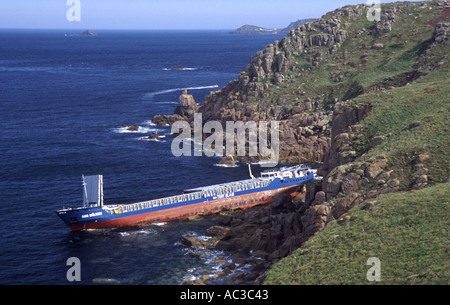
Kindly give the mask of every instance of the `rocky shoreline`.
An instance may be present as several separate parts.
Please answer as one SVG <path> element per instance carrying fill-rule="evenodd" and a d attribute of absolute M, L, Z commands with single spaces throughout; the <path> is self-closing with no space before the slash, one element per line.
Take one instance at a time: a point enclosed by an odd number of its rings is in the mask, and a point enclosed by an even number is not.
<path fill-rule="evenodd" d="M 256 257 L 252 256 L 250 252 L 246 251 L 237 250 L 235 251 L 220 251 L 221 254 L 214 258 L 214 264 L 217 271 L 204 274 L 195 279 L 183 281 L 183 285 L 204 285 L 227 284 L 235 284 L 246 285 L 255 284 L 255 280 L 260 274 L 260 270 L 266 270 L 269 266 L 268 262 Z M 179 245 L 188 249 L 187 255 L 194 258 L 203 259 L 210 257 L 209 253 L 213 251 L 218 250 L 217 245 L 223 237 L 228 234 L 230 227 L 222 224 L 220 219 L 224 220 L 223 215 L 216 217 L 217 225 L 208 228 L 205 233 L 209 238 L 200 238 L 192 236 L 184 236 Z"/>
<path fill-rule="evenodd" d="M 336 221 L 341 225 L 350 220 L 349 216 L 344 215 L 347 211 L 361 204 L 367 211 L 376 211 L 376 198 L 381 195 L 400 191 L 406 179 L 414 179 L 412 189 L 419 189 L 425 187 L 428 181 L 428 169 L 423 164 L 430 156 L 425 154 L 420 154 L 407 162 L 404 169 L 391 168 L 385 156 L 370 159 L 365 162 L 351 162 L 335 167 L 322 182 L 311 183 L 303 187 L 303 191 L 294 197 L 288 194 L 275 196 L 270 204 L 246 210 L 238 210 L 230 214 L 226 213 L 215 216 L 216 225 L 207 229 L 205 235 L 212 237 L 206 241 L 191 237 L 184 237 L 180 245 L 190 247 L 209 251 L 213 249 L 236 253 L 229 257 L 231 261 L 226 261 L 219 257 L 217 263 L 221 270 L 213 274 L 204 275 L 200 279 L 185 282 L 186 285 L 199 285 L 219 283 L 245 285 L 254 284 L 259 285 L 264 283 L 265 273 L 277 262 L 299 248 L 313 236 L 323 230 L 329 222 Z"/>
<path fill-rule="evenodd" d="M 202 113 L 204 122 L 215 120 L 225 125 L 227 121 L 263 121 L 276 120 L 280 122 L 280 161 L 289 163 L 324 162 L 318 174 L 325 178 L 321 182 L 308 185 L 306 191 L 293 198 L 289 196 L 276 196 L 271 204 L 253 209 L 217 216 L 218 225 L 208 229 L 207 234 L 212 238 L 206 243 L 200 243 L 190 238 L 183 239 L 183 246 L 251 253 L 251 257 L 236 254 L 235 261 L 222 263 L 220 274 L 207 275 L 202 279 L 185 284 L 208 284 L 221 275 L 231 284 L 263 284 L 265 272 L 276 262 L 292 253 L 332 221 L 342 224 L 350 219 L 343 214 L 359 205 L 370 211 L 376 210 L 376 198 L 381 195 L 424 188 L 431 182 L 430 174 L 433 164 L 428 161 L 433 152 L 422 147 L 403 153 L 393 148 L 379 149 L 398 135 L 389 132 L 367 131 L 364 121 L 387 97 L 392 89 L 409 86 L 416 80 L 424 77 L 445 63 L 446 55 L 438 55 L 448 47 L 449 23 L 437 23 L 450 13 L 448 1 L 436 1 L 431 4 L 441 15 L 428 22 L 430 36 L 421 45 L 421 52 L 410 66 L 408 72 L 401 70 L 382 80 L 373 81 L 369 86 L 363 87 L 358 80 L 351 79 L 353 73 L 363 73 L 366 68 L 385 54 L 393 57 L 404 44 L 384 45 L 390 42 L 386 38 L 403 16 L 419 15 L 428 5 L 403 2 L 387 4 L 383 7 L 383 18 L 368 28 L 353 28 L 351 23 L 365 17 L 366 5 L 346 6 L 290 31 L 287 37 L 270 45 L 254 55 L 246 69 L 239 74 L 238 80 L 231 82 L 221 90 L 210 93 L 199 107 L 186 91 L 180 97 L 180 105 L 172 115 L 154 116 L 153 122 L 161 126 L 170 125 L 179 120 L 184 120 L 192 124 L 194 112 Z M 424 115 L 405 122 L 400 132 L 413 132 L 433 120 L 433 115 Z M 222 163 L 230 165 L 237 161 L 245 163 L 251 161 L 248 157 L 227 156 Z M 356 43 L 355 54 L 340 50 L 346 44 Z M 320 69 L 325 72 L 318 75 L 324 79 L 307 79 L 309 75 Z M 312 85 L 309 90 L 308 83 L 323 82 L 328 85 L 319 88 Z M 371 45 L 357 45 L 363 36 Z M 243 265 L 248 265 L 246 271 L 232 272 Z M 423 94 L 431 94 L 440 88 L 426 89 Z M 358 97 L 366 94 L 371 96 L 367 101 Z"/>
<path fill-rule="evenodd" d="M 219 271 L 214 274 L 204 274 L 200 279 L 185 282 L 186 285 L 196 285 L 220 283 L 245 285 L 254 284 L 262 284 L 264 280 L 264 274 L 272 265 L 296 249 L 307 240 L 308 236 L 302 236 L 303 229 L 301 219 L 308 207 L 305 200 L 306 188 L 294 197 L 288 194 L 275 196 L 272 202 L 268 205 L 256 207 L 248 210 L 238 210 L 231 213 L 226 212 L 213 216 L 217 224 L 207 229 L 205 234 L 211 238 L 207 240 L 185 235 L 179 245 L 181 246 L 202 251 L 220 250 L 231 254 L 226 261 L 223 256 L 219 256 L 216 262 L 220 267 Z M 202 256 L 192 251 L 193 256 Z"/>

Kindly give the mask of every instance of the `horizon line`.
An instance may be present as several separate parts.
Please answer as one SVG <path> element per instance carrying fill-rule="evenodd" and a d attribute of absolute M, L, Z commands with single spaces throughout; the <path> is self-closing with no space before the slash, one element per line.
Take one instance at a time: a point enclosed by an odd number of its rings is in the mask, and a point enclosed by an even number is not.
<path fill-rule="evenodd" d="M 24 27 L 20 26 L 16 27 L 7 27 L 9 26 L 1 27 L 0 25 L 0 30 L 63 30 L 84 31 L 88 30 L 99 31 L 105 31 L 109 30 L 114 31 L 160 31 L 203 31 L 201 30 L 212 31 L 216 30 L 219 31 L 233 31 L 238 29 L 243 26 L 247 25 L 258 26 L 256 27 L 266 28 L 265 26 L 253 25 L 254 24 L 245 23 L 245 24 L 232 28 L 188 28 L 190 29 L 182 28 L 110 28 L 98 27 L 100 28 L 90 27 L 75 28 L 69 27 L 35 27 L 37 28 L 29 27 Z M 310 17 L 296 20 L 311 19 L 315 20 L 321 17 Z M 267 29 L 277 30 L 285 29 L 286 27 L 268 28 Z M 276 35 L 275 33 L 271 35 Z"/>
<path fill-rule="evenodd" d="M 40 28 L 20 27 L 0 27 L 0 30 L 50 30 L 73 31 L 84 31 L 88 30 L 97 31 L 233 31 L 238 28 L 200 28 L 194 29 L 172 28 L 174 29 L 168 28 L 167 29 L 161 28 L 98 28 L 98 29 L 90 27 L 88 28 L 48 28 L 44 27 Z"/>

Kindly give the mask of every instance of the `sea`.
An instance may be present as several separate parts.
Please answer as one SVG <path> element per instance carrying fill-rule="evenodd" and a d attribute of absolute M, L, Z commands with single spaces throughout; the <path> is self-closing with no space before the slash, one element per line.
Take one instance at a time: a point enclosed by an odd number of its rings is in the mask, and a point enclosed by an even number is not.
<path fill-rule="evenodd" d="M 253 54 L 282 37 L 277 35 L 233 35 L 226 31 L 97 31 L 97 37 L 76 36 L 74 30 L 15 30 L 1 29 L 0 34 L 0 188 L 1 195 L 0 224 L 0 284 L 13 285 L 90 285 L 94 284 L 149 285 L 177 285 L 220 270 L 217 259 L 227 259 L 232 253 L 212 251 L 196 255 L 178 244 L 185 235 L 207 238 L 204 230 L 215 223 L 207 217 L 185 221 L 153 224 L 132 228 L 72 232 L 54 213 L 58 209 L 82 205 L 82 175 L 103 175 L 105 204 L 131 203 L 178 194 L 185 189 L 248 178 L 248 166 L 218 167 L 219 157 L 175 157 L 171 152 L 172 135 L 169 127 L 157 127 L 150 121 L 155 114 L 172 114 L 184 89 L 200 104 L 211 91 L 216 91 L 237 78 L 240 71 L 244 70 Z M 70 281 L 71 257 L 80 261 L 80 281 Z M 144 140 L 152 132 L 159 132 L 161 141 Z M 140 125 L 139 131 L 130 132 L 125 125 Z M 254 164 L 253 173 L 266 169 Z"/>

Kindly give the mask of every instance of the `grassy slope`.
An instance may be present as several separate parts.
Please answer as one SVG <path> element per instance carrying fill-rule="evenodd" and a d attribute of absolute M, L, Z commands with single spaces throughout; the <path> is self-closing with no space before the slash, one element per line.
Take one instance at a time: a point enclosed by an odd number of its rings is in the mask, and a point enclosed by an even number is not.
<path fill-rule="evenodd" d="M 448 114 L 450 110 L 448 100 L 450 93 L 449 64 L 447 60 L 438 69 L 405 87 L 377 91 L 358 96 L 352 103 L 370 103 L 373 107 L 371 112 L 361 123 L 364 129 L 359 138 L 358 150 L 367 151 L 359 160 L 365 160 L 373 156 L 385 155 L 394 171 L 405 171 L 405 178 L 412 172 L 411 156 L 422 153 L 430 154 L 424 165 L 429 169 L 429 187 L 419 191 L 412 191 L 386 195 L 376 199 L 377 211 L 372 212 L 361 209 L 365 204 L 350 211 L 351 220 L 343 225 L 332 222 L 325 229 L 292 255 L 279 262 L 268 272 L 266 284 L 368 284 L 366 273 L 370 266 L 366 266 L 367 258 L 374 256 L 380 258 L 382 266 L 382 284 L 449 284 L 448 205 L 449 184 L 436 184 L 449 176 L 450 163 Z M 395 75 L 415 70 L 414 64 L 423 52 L 426 41 L 430 39 L 434 26 L 426 24 L 440 14 L 436 9 L 420 11 L 417 4 L 415 8 L 407 8 L 397 19 L 390 34 L 384 37 L 375 38 L 366 34 L 357 39 L 347 39 L 338 54 L 325 57 L 321 65 L 308 73 L 309 82 L 303 84 L 302 89 L 308 92 L 325 92 L 331 88 L 345 87 L 345 83 L 357 80 L 366 88 Z M 344 83 L 335 83 L 329 78 L 331 62 L 344 73 L 348 72 Z M 365 17 L 347 21 L 351 24 L 349 32 L 362 28 L 371 28 Z M 294 82 L 274 90 L 278 94 L 289 94 L 298 84 Z M 380 145 L 370 149 L 369 140 L 382 134 L 387 139 Z M 384 43 L 384 48 L 380 50 L 368 48 L 375 43 Z M 431 54 L 438 59 L 445 50 L 437 49 Z M 420 120 L 421 126 L 410 129 L 409 123 Z M 338 57 L 347 51 L 349 57 L 341 63 Z M 412 182 L 403 184 L 402 189 L 409 190 Z M 368 63 L 361 63 L 362 55 L 367 55 Z M 338 98 L 342 98 L 344 92 L 336 90 Z M 302 67 L 306 67 L 306 63 L 299 58 Z M 345 64 L 354 61 L 354 67 Z"/>
<path fill-rule="evenodd" d="M 348 213 L 352 218 L 343 225 L 333 221 L 319 234 L 314 237 L 301 248 L 275 265 L 267 275 L 266 284 L 361 284 L 378 283 L 367 281 L 366 274 L 370 267 L 365 264 L 370 257 L 378 257 L 381 262 L 381 284 L 449 284 L 450 274 L 448 255 L 449 198 L 450 184 L 440 184 L 417 191 L 390 194 L 376 198 L 377 211 L 364 210 L 362 206 L 355 208 Z"/>
<path fill-rule="evenodd" d="M 430 170 L 428 174 L 430 182 L 439 182 L 448 177 L 450 165 L 450 157 L 448 149 L 450 145 L 450 130 L 448 122 L 448 114 L 450 110 L 448 99 L 450 95 L 450 89 L 448 76 L 440 72 L 436 72 L 417 81 L 412 85 L 362 96 L 355 99 L 360 103 L 370 102 L 374 108 L 362 123 L 364 127 L 363 135 L 366 145 L 370 139 L 376 136 L 386 136 L 391 134 L 384 143 L 369 150 L 363 158 L 385 154 L 394 166 L 401 167 L 405 162 L 401 157 L 422 153 L 430 154 L 430 159 L 425 161 L 425 166 Z M 416 121 L 420 121 L 423 125 L 409 130 L 409 124 Z"/>

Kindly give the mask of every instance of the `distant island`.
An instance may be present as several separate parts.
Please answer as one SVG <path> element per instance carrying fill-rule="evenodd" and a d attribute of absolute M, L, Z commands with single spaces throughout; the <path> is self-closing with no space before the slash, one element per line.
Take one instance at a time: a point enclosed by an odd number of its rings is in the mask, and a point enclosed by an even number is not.
<path fill-rule="evenodd" d="M 296 29 L 297 27 L 312 21 L 316 19 L 313 18 L 308 18 L 310 19 L 303 19 L 290 23 L 287 27 L 278 29 L 269 29 L 258 26 L 252 25 L 247 25 L 249 24 L 244 25 L 232 32 L 230 33 L 233 34 L 268 34 L 275 35 L 273 34 L 287 35 L 291 29 Z"/>
<path fill-rule="evenodd" d="M 93 36 L 91 37 L 96 36 L 97 36 L 99 35 L 95 32 L 91 30 L 87 30 L 81 33 L 67 34 L 64 35 L 67 36 Z"/>

